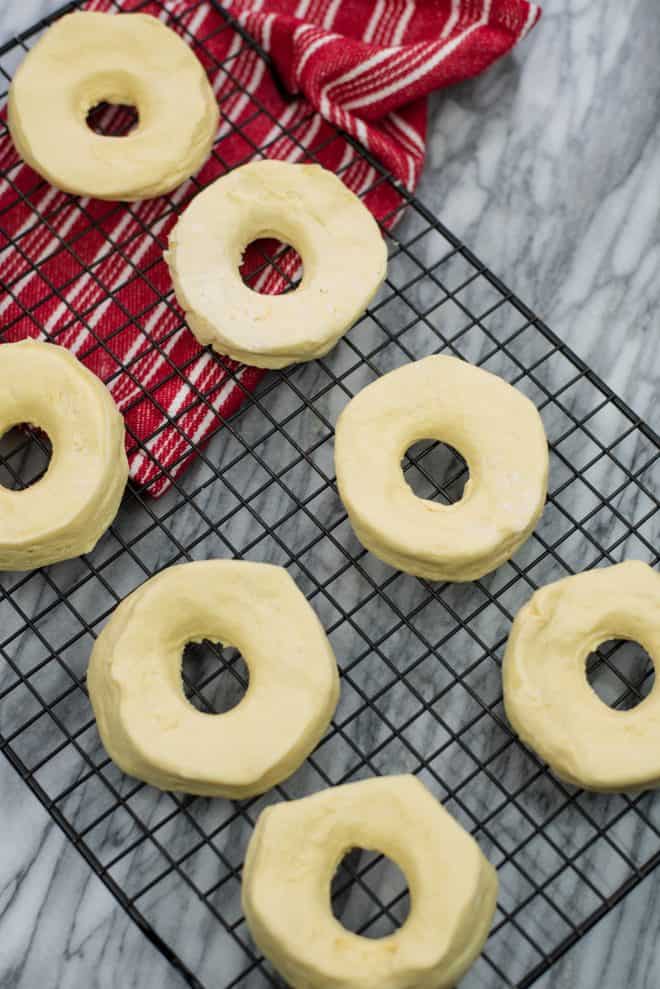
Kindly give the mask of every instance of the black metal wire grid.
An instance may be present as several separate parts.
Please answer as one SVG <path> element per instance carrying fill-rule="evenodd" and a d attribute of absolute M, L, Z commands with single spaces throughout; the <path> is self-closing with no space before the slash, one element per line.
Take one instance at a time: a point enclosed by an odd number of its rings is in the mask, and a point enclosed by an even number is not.
<path fill-rule="evenodd" d="M 250 986 L 280 984 L 252 944 L 240 908 L 241 863 L 252 826 L 265 804 L 378 773 L 415 772 L 477 839 L 499 872 L 501 897 L 486 950 L 461 985 L 527 987 L 660 862 L 660 804 L 652 794 L 597 796 L 558 783 L 512 735 L 502 711 L 500 663 L 511 618 L 536 587 L 567 574 L 634 556 L 658 564 L 660 440 L 421 204 L 397 185 L 407 210 L 391 237 L 388 281 L 369 311 L 329 356 L 312 364 L 271 373 L 199 454 L 195 465 L 157 502 L 131 486 L 117 520 L 93 554 L 28 575 L 0 576 L 0 747 L 125 910 L 193 986 Z M 239 803 L 160 793 L 120 774 L 100 747 L 85 689 L 85 670 L 93 640 L 119 600 L 152 574 L 173 562 L 215 556 L 267 560 L 285 565 L 305 591 L 328 631 L 342 671 L 342 697 L 332 726 L 314 754 L 290 780 L 263 797 Z M 379 374 L 410 360 L 442 350 L 499 373 L 531 397 L 540 409 L 552 447 L 548 506 L 535 534 L 509 563 L 470 585 L 431 584 L 393 571 L 360 549 L 336 494 L 332 466 L 333 422 L 348 399 Z M 385 860 L 356 850 L 344 864 L 333 885 L 333 907 L 348 926 L 370 936 L 382 934 L 406 916 L 406 888 Z M 183 675 L 190 699 L 204 711 L 220 710 L 246 686 L 245 669 L 235 651 L 199 646 L 186 650 Z M 611 704 L 628 707 L 649 691 L 654 673 L 648 663 L 618 647 L 601 649 L 590 661 L 592 683 Z M 424 496 L 456 501 L 465 478 L 465 464 L 442 444 L 426 442 L 409 451 L 405 466 L 411 485 Z M 44 469 L 44 437 L 12 433 L 1 442 L 0 481 L 20 487 Z M 79 269 L 94 278 L 80 239 L 62 236 L 56 215 L 33 212 Z M 0 70 L 7 81 L 19 58 L 54 18 L 48 18 L 0 50 Z M 53 295 L 85 322 L 99 347 L 108 347 L 89 324 L 90 314 L 66 299 L 66 285 L 50 284 Z M 173 297 L 152 283 L 148 266 L 130 272 L 172 308 Z M 157 219 L 137 236 L 158 239 Z M 34 190 L 14 190 L 31 209 Z M 373 160 L 377 183 L 393 181 Z M 281 265 L 280 253 L 264 257 L 264 265 Z M 9 280 L 3 290 L 17 301 L 17 287 Z M 314 160 L 319 148 L 304 148 L 303 160 Z M 132 206 L 108 204 L 108 210 L 135 211 Z M 127 321 L 144 321 L 145 313 L 127 314 Z M 21 233 L 8 246 L 21 253 Z M 220 30 L 238 30 L 228 16 Z M 222 137 L 213 152 L 222 161 Z M 167 358 L 165 341 L 153 345 Z M 257 48 L 243 33 L 242 45 Z"/>

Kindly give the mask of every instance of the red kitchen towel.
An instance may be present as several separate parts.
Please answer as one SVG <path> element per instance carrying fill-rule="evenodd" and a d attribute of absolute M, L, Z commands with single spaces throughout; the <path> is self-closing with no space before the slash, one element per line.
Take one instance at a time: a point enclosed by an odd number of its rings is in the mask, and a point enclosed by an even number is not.
<path fill-rule="evenodd" d="M 0 337 L 6 341 L 39 336 L 69 348 L 106 382 L 125 417 L 132 479 L 156 497 L 169 487 L 224 418 L 234 413 L 264 374 L 201 349 L 185 325 L 173 298 L 162 251 L 177 214 L 200 186 L 259 155 L 291 161 L 315 160 L 340 175 L 386 227 L 400 214 L 401 196 L 336 128 L 352 136 L 412 192 L 425 159 L 426 96 L 431 90 L 474 76 L 512 48 L 538 20 L 540 7 L 526 0 L 234 0 L 223 5 L 271 56 L 289 97 L 277 83 L 267 64 L 211 3 L 186 0 L 168 2 L 125 0 L 120 9 L 148 11 L 166 22 L 186 39 L 206 66 L 222 111 L 215 152 L 198 175 L 169 196 L 132 205 L 106 203 L 59 193 L 19 161 L 7 133 L 0 136 Z M 284 280 L 271 268 L 255 278 L 259 291 L 281 292 Z M 85 9 L 118 10 L 113 0 L 90 0 Z M 290 253 L 283 262 L 288 275 L 295 274 L 296 257 Z M 104 123 L 111 126 L 122 110 L 109 109 Z M 259 256 L 248 253 L 247 268 L 255 271 Z"/>

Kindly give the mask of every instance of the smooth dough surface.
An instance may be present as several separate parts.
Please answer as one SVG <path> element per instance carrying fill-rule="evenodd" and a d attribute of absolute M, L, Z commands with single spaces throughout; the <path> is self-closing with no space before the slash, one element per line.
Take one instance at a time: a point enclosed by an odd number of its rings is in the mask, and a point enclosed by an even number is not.
<path fill-rule="evenodd" d="M 376 556 L 400 570 L 432 580 L 469 581 L 486 574 L 508 559 L 530 534 L 542 512 L 546 497 L 548 473 L 548 447 L 540 415 L 530 400 L 499 377 L 453 357 L 430 356 L 385 374 L 358 393 L 341 413 L 336 426 L 335 463 L 339 493 L 359 540 Z M 461 499 L 450 506 L 416 496 L 406 480 L 400 462 L 409 447 L 421 439 L 437 439 L 455 448 L 467 462 L 470 474 Z"/>
<path fill-rule="evenodd" d="M 218 105 L 202 65 L 182 39 L 154 16 L 143 14 L 110 14 L 98 12 L 73 12 L 55 22 L 27 55 L 14 76 L 9 92 L 8 121 L 14 144 L 25 161 L 54 186 L 71 193 L 109 200 L 141 200 L 169 192 L 196 171 L 208 157 L 218 124 Z M 89 110 L 102 101 L 136 106 L 140 118 L 136 127 L 126 136 L 102 136 L 91 130 L 85 121 Z"/>
<path fill-rule="evenodd" d="M 589 789 L 607 792 L 660 786 L 660 690 L 657 679 L 649 695 L 631 710 L 616 710 L 603 702 L 589 684 L 586 674 L 586 657 L 598 646 L 609 639 L 629 639 L 640 643 L 656 663 L 660 661 L 660 575 L 642 561 L 629 561 L 610 567 L 588 571 L 540 588 L 516 616 L 506 650 L 503 669 L 505 709 L 509 720 L 521 739 L 541 756 L 561 779 Z"/>
<path fill-rule="evenodd" d="M 304 799 L 267 807 L 260 816 L 249 845 L 243 872 L 242 898 L 246 919 L 256 944 L 294 989 L 452 989 L 480 952 L 491 924 L 497 896 L 497 875 L 471 836 L 455 821 L 425 787 L 414 776 L 392 776 L 366 780 L 329 789 Z M 378 940 L 360 936 L 346 930 L 331 912 L 330 882 L 344 855 L 353 847 L 379 851 L 394 861 L 405 875 L 410 893 L 410 912 L 404 924 L 393 934 Z"/>
<path fill-rule="evenodd" d="M 95 643 L 86 681 L 101 737 L 109 756 L 127 773 L 160 788 L 204 795 L 241 798 L 265 791 L 295 771 L 325 733 L 338 701 L 339 685 L 335 656 L 314 612 L 285 569 L 267 564 L 215 559 L 170 567 L 138 588 L 121 603 Z M 199 712 L 185 697 L 181 679 L 182 652 L 187 642 L 204 639 L 235 646 L 242 654 L 250 676 L 247 692 L 236 707 L 220 715 Z"/>
<path fill-rule="evenodd" d="M 28 341 L 0 345 L 0 436 L 19 424 L 30 423 L 46 432 L 52 444 L 52 456 L 47 471 L 37 482 L 23 490 L 13 490 L 0 486 L 0 570 L 25 571 L 75 557 L 90 551 L 114 519 L 119 507 L 128 476 L 124 423 L 110 393 L 101 381 L 68 351 L 51 343 Z"/>
<path fill-rule="evenodd" d="M 310 360 L 328 352 L 364 311 L 385 277 L 388 252 L 373 215 L 339 178 L 318 165 L 291 164 L 279 161 L 258 161 L 233 170 L 199 193 L 182 215 L 170 235 L 167 258 L 176 294 L 196 339 L 233 358 L 260 367 L 275 368 Z M 272 236 L 293 246 L 302 258 L 305 273 L 297 290 L 278 295 L 259 294 L 243 283 L 239 270 L 243 253 L 251 241 Z"/>

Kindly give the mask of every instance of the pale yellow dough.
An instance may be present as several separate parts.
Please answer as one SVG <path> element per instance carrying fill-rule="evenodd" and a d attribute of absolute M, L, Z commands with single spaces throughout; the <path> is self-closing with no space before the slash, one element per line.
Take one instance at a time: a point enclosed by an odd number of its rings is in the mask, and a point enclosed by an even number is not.
<path fill-rule="evenodd" d="M 108 200 L 140 200 L 168 193 L 197 170 L 207 158 L 218 125 L 218 105 L 201 63 L 182 39 L 156 18 L 145 14 L 109 14 L 97 12 L 77 12 L 64 16 L 51 26 L 22 62 L 9 88 L 8 121 L 14 144 L 25 161 L 52 184 L 68 192 Z M 100 102 L 135 105 L 139 115 L 138 125 L 125 137 L 99 136 L 85 124 L 88 111 Z"/>
<path fill-rule="evenodd" d="M 264 791 L 293 773 L 323 736 L 336 707 L 339 689 L 336 660 L 324 631 L 308 602 L 283 567 L 240 561 L 213 560 L 170 567 L 134 591 L 120 604 L 94 645 L 88 673 L 88 687 L 101 738 L 109 755 L 125 772 L 162 789 L 241 799 Z M 185 698 L 181 677 L 182 652 L 187 642 L 208 639 L 239 648 L 249 669 L 250 682 L 245 696 L 236 707 L 221 715 L 198 712 Z"/>
<path fill-rule="evenodd" d="M 491 925 L 497 894 L 497 875 L 471 836 L 451 817 L 425 787 L 414 776 L 390 776 L 339 786 L 300 800 L 268 807 L 260 816 L 250 842 L 243 871 L 242 897 L 245 916 L 255 943 L 294 989 L 452 989 L 480 952 Z M 352 934 L 333 917 L 330 902 L 330 882 L 342 858 L 353 846 L 378 851 L 392 859 L 405 875 L 410 893 L 410 913 L 402 927 L 393 934 L 378 940 Z"/>
<path fill-rule="evenodd" d="M 503 665 L 505 710 L 510 721 L 520 738 L 540 755 L 560 778 L 585 788 L 600 791 L 636 790 L 660 785 L 660 689 L 656 683 L 650 694 L 632 710 L 616 710 L 603 703 L 586 678 L 586 658 L 597 646 L 610 639 L 627 639 L 639 642 L 656 661 L 660 661 L 660 575 L 643 562 L 629 561 L 610 567 L 588 571 L 542 587 L 518 613 L 512 627 Z"/>
<path fill-rule="evenodd" d="M 278 161 L 258 161 L 234 170 L 203 190 L 189 205 L 170 234 L 167 259 L 178 300 L 198 341 L 238 360 L 263 368 L 280 368 L 293 363 L 307 361 L 325 354 L 362 314 L 386 275 L 387 251 L 377 225 L 367 208 L 336 176 L 317 165 L 292 164 Z M 296 290 L 280 295 L 260 294 L 245 285 L 238 270 L 244 250 L 254 240 L 271 236 L 292 245 L 303 258 L 304 278 Z"/>
<path fill-rule="evenodd" d="M 0 436 L 16 425 L 29 422 L 46 432 L 52 444 L 52 457 L 46 473 L 33 485 L 23 490 L 13 490 L 0 486 L 0 570 L 24 571 L 75 557 L 92 549 L 116 516 L 129 472 L 124 443 L 124 422 L 109 392 L 100 380 L 64 348 L 42 342 L 26 341 L 0 345 Z"/>
<path fill-rule="evenodd" d="M 488 573 L 507 560 L 529 536 L 543 510 L 547 491 L 548 449 L 543 425 L 537 409 L 523 394 L 493 374 L 450 356 L 431 356 L 392 371 L 367 386 L 350 401 L 336 422 L 335 463 L 339 493 L 358 538 L 374 555 L 400 570 L 432 580 L 469 581 Z M 415 496 L 402 471 L 401 460 L 408 447 L 422 439 L 437 439 L 455 448 L 466 460 L 470 474 L 461 500 L 449 506 Z"/>

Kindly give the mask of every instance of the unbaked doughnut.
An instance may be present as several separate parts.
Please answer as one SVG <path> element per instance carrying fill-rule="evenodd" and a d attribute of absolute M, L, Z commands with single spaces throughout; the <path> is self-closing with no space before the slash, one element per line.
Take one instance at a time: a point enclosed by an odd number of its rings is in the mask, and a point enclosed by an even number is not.
<path fill-rule="evenodd" d="M 337 176 L 317 165 L 292 164 L 279 161 L 258 161 L 233 170 L 199 193 L 182 215 L 170 235 L 167 258 L 176 294 L 196 339 L 233 358 L 259 367 L 276 368 L 316 358 L 328 352 L 364 311 L 385 277 L 387 258 L 386 247 L 371 213 Z M 279 295 L 260 294 L 243 283 L 239 270 L 244 250 L 255 239 L 273 237 L 292 245 L 301 255 L 305 274 L 297 290 Z"/>
<path fill-rule="evenodd" d="M 450 356 L 431 356 L 385 374 L 358 393 L 342 412 L 336 425 L 335 462 L 339 493 L 358 538 L 374 555 L 400 570 L 432 580 L 469 581 L 488 573 L 507 560 L 529 536 L 543 510 L 547 490 L 548 454 L 546 435 L 537 409 L 524 395 L 497 376 Z M 426 437 L 452 445 L 465 459 L 471 472 L 460 501 L 448 506 L 415 496 L 401 469 L 401 459 L 410 445 Z"/>
<path fill-rule="evenodd" d="M 505 710 L 519 737 L 542 757 L 559 778 L 591 790 L 616 791 L 660 786 L 660 689 L 657 682 L 649 695 L 631 710 L 615 710 L 604 703 L 592 689 L 586 677 L 586 658 L 598 646 L 609 639 L 627 639 L 639 642 L 651 656 L 660 661 L 660 575 L 642 561 L 629 561 L 610 567 L 583 572 L 540 588 L 517 614 L 509 638 L 503 665 Z"/>
<path fill-rule="evenodd" d="M 171 566 L 130 594 L 119 606 L 95 643 L 88 671 L 88 687 L 101 738 L 109 755 L 123 771 L 162 789 L 206 795 L 241 798 L 262 792 L 293 773 L 321 738 L 335 710 L 339 690 L 337 666 L 332 649 L 318 618 L 285 569 L 276 566 L 242 561 L 214 560 Z M 181 677 L 182 652 L 186 643 L 206 638 L 239 648 L 250 672 L 250 684 L 240 704 L 222 715 L 200 713 L 185 698 Z"/>
<path fill-rule="evenodd" d="M 142 200 L 171 191 L 200 167 L 210 152 L 218 121 L 218 105 L 201 63 L 182 39 L 155 17 L 143 14 L 109 14 L 97 12 L 74 12 L 57 20 L 27 55 L 15 75 L 9 90 L 8 121 L 14 144 L 25 161 L 52 184 L 67 192 L 109 200 Z M 96 135 L 86 124 L 87 111 L 102 101 L 136 106 L 139 116 L 138 124 L 126 137 Z"/>
<path fill-rule="evenodd" d="M 98 378 L 64 348 L 30 340 L 0 345 L 0 436 L 16 425 L 30 423 L 46 431 L 52 445 L 52 457 L 46 473 L 33 485 L 23 490 L 11 490 L 0 486 L 0 570 L 24 571 L 75 557 L 91 550 L 113 520 L 119 507 L 128 475 L 124 423 L 109 392 Z"/>
<path fill-rule="evenodd" d="M 243 872 L 242 895 L 244 913 L 255 943 L 294 989 L 452 989 L 480 952 L 491 924 L 497 896 L 497 875 L 475 842 L 414 776 L 380 777 L 328 789 L 307 798 L 268 807 L 260 815 L 248 848 Z M 330 883 L 340 861 L 353 846 L 378 851 L 390 857 L 404 873 L 410 890 L 410 914 L 400 929 L 379 941 L 351 933 L 333 916 L 330 901 Z"/>

